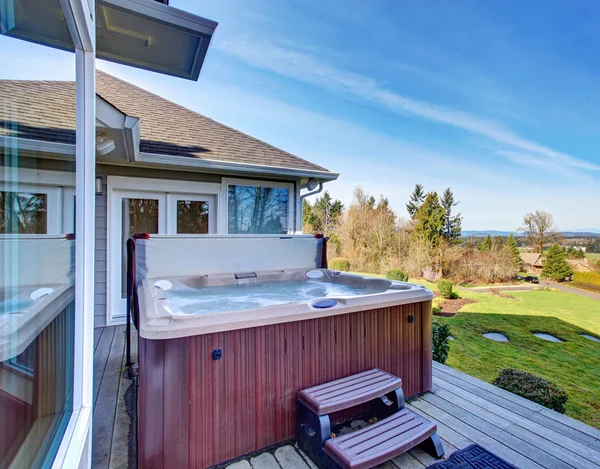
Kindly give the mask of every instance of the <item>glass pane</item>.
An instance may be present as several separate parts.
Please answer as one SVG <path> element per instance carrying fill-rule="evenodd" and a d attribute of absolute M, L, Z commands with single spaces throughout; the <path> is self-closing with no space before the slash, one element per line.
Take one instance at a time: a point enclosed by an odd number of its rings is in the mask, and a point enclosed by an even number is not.
<path fill-rule="evenodd" d="M 19 192 L 0 191 L 0 233 L 5 234 L 47 234 L 47 198 L 46 194 L 39 194 Z"/>
<path fill-rule="evenodd" d="M 209 234 L 209 203 L 205 201 L 177 200 L 177 233 L 182 234 Z"/>
<path fill-rule="evenodd" d="M 133 199 L 124 199 L 125 206 L 124 215 L 124 226 L 128 227 L 125 231 L 130 236 L 137 233 L 142 233 L 157 234 L 159 221 L 158 215 L 159 205 L 159 201 L 154 199 Z"/>
<path fill-rule="evenodd" d="M 75 180 L 74 170 L 42 151 L 28 152 L 21 147 L 22 142 L 42 148 L 45 143 L 75 144 L 75 56 L 0 35 L 0 49 L 3 55 L 0 77 L 0 135 L 13 138 L 10 144 L 0 146 L 0 468 L 51 468 L 73 410 L 75 297 L 74 290 L 75 240 L 60 229 L 67 224 L 62 217 L 71 207 L 62 196 L 62 191 L 49 175 L 63 173 L 60 178 Z M 51 31 L 36 20 L 61 11 L 58 0 L 46 2 L 16 2 L 0 0 L 0 31 L 42 42 L 45 32 L 68 33 L 68 29 Z"/>
<path fill-rule="evenodd" d="M 233 234 L 286 234 L 288 230 L 288 206 L 289 190 L 284 188 L 237 185 L 228 185 L 228 233 Z"/>
<path fill-rule="evenodd" d="M 159 200 L 153 199 L 123 198 L 122 243 L 121 242 L 122 250 L 121 261 L 122 266 L 121 279 L 121 298 L 126 298 L 126 242 L 128 238 L 135 234 L 143 233 L 154 234 L 158 234 L 159 228 Z"/>

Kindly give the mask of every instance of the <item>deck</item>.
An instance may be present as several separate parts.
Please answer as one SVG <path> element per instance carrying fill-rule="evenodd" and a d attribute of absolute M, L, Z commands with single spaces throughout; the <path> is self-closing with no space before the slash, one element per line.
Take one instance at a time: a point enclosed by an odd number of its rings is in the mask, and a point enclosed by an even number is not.
<path fill-rule="evenodd" d="M 438 431 L 448 455 L 473 443 L 477 443 L 522 469 L 533 468 L 600 468 L 600 430 L 550 410 L 446 366 L 434 363 L 433 392 L 411 401 L 408 406 L 438 422 Z M 94 410 L 92 464 L 93 469 L 127 469 L 129 418 L 125 410 L 124 395 L 131 382 L 121 376 L 124 360 L 125 326 L 115 326 L 95 329 L 94 376 Z M 314 465 L 292 445 L 285 445 L 230 464 L 226 469 L 314 469 Z M 421 450 L 416 449 L 386 464 L 386 469 L 403 469 L 424 468 L 436 461 Z"/>

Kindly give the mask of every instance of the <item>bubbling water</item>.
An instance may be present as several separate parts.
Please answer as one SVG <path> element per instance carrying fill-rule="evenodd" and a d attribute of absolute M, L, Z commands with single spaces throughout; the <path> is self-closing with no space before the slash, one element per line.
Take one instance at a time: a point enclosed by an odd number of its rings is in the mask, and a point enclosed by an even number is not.
<path fill-rule="evenodd" d="M 169 299 L 175 310 L 182 314 L 190 315 L 251 309 L 286 304 L 297 301 L 313 300 L 319 298 L 360 296 L 365 294 L 365 289 L 361 287 L 311 280 L 287 280 L 283 281 L 242 283 L 222 286 L 212 286 L 193 288 L 174 288 L 164 292 L 165 298 Z"/>

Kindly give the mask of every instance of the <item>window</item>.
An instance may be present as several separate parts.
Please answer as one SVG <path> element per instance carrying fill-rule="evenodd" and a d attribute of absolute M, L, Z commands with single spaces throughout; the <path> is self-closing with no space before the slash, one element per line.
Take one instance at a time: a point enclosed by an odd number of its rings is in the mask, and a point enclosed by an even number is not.
<path fill-rule="evenodd" d="M 0 191 L 0 234 L 47 234 L 47 194 L 18 192 Z"/>
<path fill-rule="evenodd" d="M 228 184 L 228 234 L 287 234 L 289 227 L 290 201 L 290 188 L 267 185 L 254 185 Z"/>
<path fill-rule="evenodd" d="M 177 234 L 209 234 L 209 204 L 207 201 L 193 200 L 177 200 Z"/>

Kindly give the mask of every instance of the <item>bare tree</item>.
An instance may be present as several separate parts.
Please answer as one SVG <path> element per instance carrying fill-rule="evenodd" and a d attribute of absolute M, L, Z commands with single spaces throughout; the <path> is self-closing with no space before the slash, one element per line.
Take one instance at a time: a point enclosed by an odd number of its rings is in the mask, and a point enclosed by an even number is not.
<path fill-rule="evenodd" d="M 559 234 L 556 231 L 552 215 L 549 213 L 541 210 L 537 210 L 527 214 L 523 217 L 523 226 L 519 230 L 525 233 L 531 243 L 533 248 L 537 250 L 540 254 L 543 254 L 543 248 L 545 244 L 555 241 L 559 238 Z"/>

